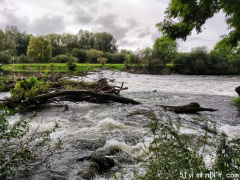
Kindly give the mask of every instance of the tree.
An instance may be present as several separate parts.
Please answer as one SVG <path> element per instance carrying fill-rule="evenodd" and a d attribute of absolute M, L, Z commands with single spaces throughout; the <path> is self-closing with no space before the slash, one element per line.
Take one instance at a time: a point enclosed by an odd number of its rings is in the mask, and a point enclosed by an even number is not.
<path fill-rule="evenodd" d="M 52 56 L 52 50 L 51 41 L 45 37 L 43 36 L 36 37 L 32 36 L 30 39 L 30 40 L 27 52 L 27 56 L 34 59 L 36 63 L 47 63 Z"/>
<path fill-rule="evenodd" d="M 205 23 L 207 19 L 211 18 L 222 9 L 226 14 L 226 22 L 232 30 L 228 35 L 229 43 L 234 46 L 237 46 L 237 44 L 240 39 L 240 12 L 239 14 L 240 0 L 234 0 L 231 1 L 227 0 L 200 0 L 202 1 L 196 0 L 171 0 L 170 4 L 166 11 L 165 10 L 166 15 L 164 20 L 156 25 L 159 31 L 161 31 L 164 35 L 168 35 L 170 37 L 174 39 L 179 38 L 186 40 L 187 36 L 191 35 L 192 29 L 196 29 L 197 33 L 202 33 L 202 28 Z M 178 21 L 175 19 L 178 18 Z"/>
<path fill-rule="evenodd" d="M 113 35 L 110 34 L 105 32 L 101 32 L 103 33 L 96 33 L 95 36 L 96 41 L 95 45 L 95 49 L 99 50 L 104 52 L 115 53 L 117 52 L 117 48 L 116 41 L 113 36 Z"/>
<path fill-rule="evenodd" d="M 64 40 L 63 42 L 63 35 L 57 34 L 50 34 L 44 37 L 48 38 L 51 42 L 52 48 L 52 57 L 54 57 L 61 54 L 66 54 L 67 52 L 67 44 Z"/>
<path fill-rule="evenodd" d="M 158 54 L 159 59 L 163 60 L 163 61 L 165 64 L 170 62 L 173 61 L 177 53 L 177 47 L 178 45 L 176 41 L 171 39 L 167 36 L 162 36 L 161 38 L 157 38 L 155 42 L 153 47 L 154 49 Z"/>
<path fill-rule="evenodd" d="M 240 44 L 239 42 L 237 47 L 235 47 L 229 46 L 229 39 L 227 38 L 223 38 L 223 39 L 216 43 L 215 48 L 214 46 L 214 51 L 215 51 L 221 56 L 224 58 L 228 59 L 232 59 L 235 55 L 240 54 Z"/>
<path fill-rule="evenodd" d="M 107 58 L 101 57 L 97 59 L 98 62 L 102 64 L 103 67 L 106 62 L 107 62 Z"/>
<path fill-rule="evenodd" d="M 79 49 L 78 48 L 74 48 L 72 51 L 71 55 L 74 57 L 77 57 L 78 51 Z"/>
<path fill-rule="evenodd" d="M 77 53 L 77 56 L 76 56 L 78 59 L 78 63 L 85 63 L 87 59 L 86 51 L 82 49 L 79 49 Z"/>
<path fill-rule="evenodd" d="M 103 56 L 103 52 L 101 51 L 99 51 L 95 49 L 89 49 L 91 50 L 86 50 L 87 60 L 88 63 L 97 63 L 97 59 Z"/>
<path fill-rule="evenodd" d="M 17 55 L 20 56 L 23 54 L 26 55 L 27 53 L 27 47 L 28 47 L 31 36 L 30 34 L 27 34 L 27 32 L 17 32 L 14 38 L 14 39 L 16 46 Z"/>

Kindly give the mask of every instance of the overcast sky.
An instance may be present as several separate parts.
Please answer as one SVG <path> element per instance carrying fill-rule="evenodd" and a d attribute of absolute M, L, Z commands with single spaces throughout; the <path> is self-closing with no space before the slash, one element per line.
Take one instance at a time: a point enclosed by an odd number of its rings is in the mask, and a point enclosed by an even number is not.
<path fill-rule="evenodd" d="M 5 29 L 6 25 L 12 25 L 17 26 L 22 31 L 26 29 L 28 33 L 32 33 L 35 35 L 43 35 L 53 33 L 77 33 L 79 29 L 88 30 L 94 32 L 108 32 L 112 34 L 117 41 L 120 49 L 130 49 L 134 51 L 138 48 L 152 47 L 156 38 L 161 37 L 161 33 L 157 32 L 156 24 L 164 19 L 164 12 L 171 0 L 18 0 L 0 0 L 0 29 Z M 180 52 L 190 51 L 192 47 L 207 45 L 210 51 L 219 39 L 220 35 L 228 33 L 224 15 L 222 12 L 217 14 L 204 25 L 205 29 L 202 33 L 197 35 L 195 31 L 185 42 L 178 40 L 179 48 L 178 48 Z"/>

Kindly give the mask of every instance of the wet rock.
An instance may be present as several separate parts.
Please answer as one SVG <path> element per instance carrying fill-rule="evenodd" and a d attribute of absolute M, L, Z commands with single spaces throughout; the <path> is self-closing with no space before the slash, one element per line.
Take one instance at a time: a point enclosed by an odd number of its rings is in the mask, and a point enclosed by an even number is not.
<path fill-rule="evenodd" d="M 99 167 L 96 163 L 92 162 L 88 164 L 90 165 L 89 166 L 82 169 L 78 174 L 80 177 L 78 177 L 86 180 L 89 180 L 95 177 L 95 176 L 98 172 Z"/>
<path fill-rule="evenodd" d="M 152 92 L 157 92 L 157 90 L 153 90 Z"/>
<path fill-rule="evenodd" d="M 118 172 L 119 171 L 119 167 L 117 166 L 115 166 L 110 169 L 110 170 L 114 172 Z"/>
<path fill-rule="evenodd" d="M 102 170 L 107 170 L 113 167 L 114 165 L 115 164 L 113 159 L 107 157 L 97 156 L 93 156 L 91 160 L 98 164 L 100 172 Z"/>

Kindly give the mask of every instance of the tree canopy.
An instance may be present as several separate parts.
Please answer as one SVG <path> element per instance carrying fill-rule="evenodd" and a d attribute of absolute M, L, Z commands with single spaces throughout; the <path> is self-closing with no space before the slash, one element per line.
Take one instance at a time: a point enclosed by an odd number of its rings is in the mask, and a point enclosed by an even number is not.
<path fill-rule="evenodd" d="M 161 22 L 156 25 L 159 31 L 161 31 L 164 35 L 168 35 L 170 37 L 174 39 L 179 38 L 186 40 L 187 36 L 191 35 L 192 29 L 196 29 L 197 33 L 201 33 L 204 23 L 205 25 L 206 20 L 213 17 L 215 13 L 218 13 L 221 9 L 226 15 L 226 22 L 231 30 L 227 37 L 230 44 L 236 47 L 240 38 L 240 12 L 239 14 L 240 1 L 238 0 L 196 0 L 171 0 L 169 6 L 165 12 L 166 14 L 165 19 Z"/>
<path fill-rule="evenodd" d="M 159 58 L 164 61 L 165 64 L 172 61 L 175 57 L 177 53 L 177 49 L 178 45 L 176 41 L 171 39 L 167 36 L 162 36 L 161 38 L 157 38 L 155 42 L 153 47 L 154 49 L 157 53 Z"/>
<path fill-rule="evenodd" d="M 35 59 L 37 63 L 38 62 L 47 63 L 52 56 L 52 50 L 51 41 L 43 36 L 36 37 L 32 36 L 30 40 L 29 45 L 27 51 L 27 55 L 31 58 Z"/>

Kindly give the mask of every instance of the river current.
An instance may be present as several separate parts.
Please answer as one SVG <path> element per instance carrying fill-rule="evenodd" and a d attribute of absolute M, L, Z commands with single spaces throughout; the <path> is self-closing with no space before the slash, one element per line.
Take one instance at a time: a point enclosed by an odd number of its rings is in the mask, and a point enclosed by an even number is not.
<path fill-rule="evenodd" d="M 198 76 L 176 75 L 152 75 L 132 74 L 124 72 L 114 72 L 106 70 L 88 75 L 84 77 L 73 77 L 74 80 L 93 81 L 103 78 L 108 78 L 114 84 L 120 86 L 123 81 L 125 87 L 130 88 L 125 91 L 121 91 L 121 95 L 133 99 L 142 103 L 141 105 L 126 105 L 118 103 L 102 104 L 97 104 L 85 102 L 74 103 L 66 102 L 69 107 L 65 112 L 63 107 L 56 106 L 55 104 L 46 105 L 31 122 L 31 129 L 35 129 L 40 125 L 40 131 L 46 130 L 54 126 L 55 121 L 59 123 L 60 127 L 56 132 L 51 135 L 52 143 L 56 142 L 56 138 L 61 138 L 63 142 L 63 146 L 61 152 L 55 153 L 51 160 L 51 165 L 50 170 L 42 166 L 32 170 L 30 177 L 23 177 L 19 179 L 47 180 L 48 179 L 75 179 L 81 180 L 79 175 L 87 162 L 77 162 L 78 159 L 89 155 L 97 150 L 105 150 L 111 148 L 117 148 L 125 152 L 112 158 L 118 158 L 118 163 L 112 170 L 117 172 L 121 170 L 124 174 L 131 175 L 132 171 L 140 168 L 140 163 L 135 161 L 142 153 L 143 143 L 147 144 L 151 142 L 152 138 L 149 128 L 149 119 L 142 115 L 130 116 L 131 113 L 140 110 L 151 110 L 165 114 L 175 118 L 182 118 L 181 133 L 192 134 L 203 133 L 202 127 L 205 123 L 196 121 L 197 117 L 205 117 L 211 122 L 215 124 L 219 132 L 223 131 L 227 133 L 229 137 L 240 137 L 240 119 L 239 110 L 231 104 L 232 98 L 236 97 L 235 88 L 240 85 L 240 76 Z M 164 105 L 171 106 L 187 104 L 191 102 L 198 102 L 202 107 L 218 109 L 216 112 L 202 112 L 196 115 L 183 114 L 179 115 L 171 112 L 164 111 L 160 105 Z M 108 173 L 103 173 L 98 175 L 94 179 L 98 180 L 115 179 Z M 21 115 L 17 115 L 10 120 L 13 124 Z M 205 162 L 210 163 L 209 157 L 205 156 Z M 121 173 L 116 173 L 120 177 Z"/>

